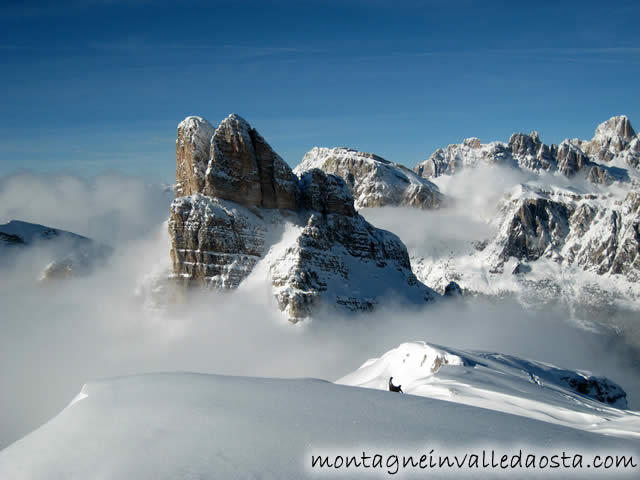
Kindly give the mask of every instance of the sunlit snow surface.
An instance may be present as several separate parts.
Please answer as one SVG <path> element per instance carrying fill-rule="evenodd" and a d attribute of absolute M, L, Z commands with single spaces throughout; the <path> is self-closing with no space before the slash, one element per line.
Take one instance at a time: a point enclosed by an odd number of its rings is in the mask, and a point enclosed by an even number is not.
<path fill-rule="evenodd" d="M 27 479 L 155 479 L 305 478 L 320 475 L 310 469 L 310 456 L 314 454 L 385 451 L 401 453 L 434 448 L 441 452 L 482 448 L 570 449 L 574 452 L 629 453 L 638 454 L 638 441 L 601 435 L 499 412 L 433 399 L 333 384 L 325 381 L 308 379 L 290 380 L 177 373 L 167 373 L 118 378 L 84 385 L 80 396 L 50 422 L 0 453 L 0 478 L 16 480 Z M 492 474 L 479 472 L 476 477 L 491 478 Z M 431 471 L 429 476 L 436 479 L 440 474 Z"/>
<path fill-rule="evenodd" d="M 595 432 L 623 437 L 640 439 L 640 413 L 621 409 L 628 405 L 619 386 L 605 378 L 594 377 L 588 372 L 575 372 L 539 362 L 521 359 L 513 356 L 484 352 L 469 352 L 418 342 L 403 344 L 378 358 L 369 360 L 354 372 L 337 381 L 342 384 L 387 390 L 389 378 L 393 376 L 393 385 L 401 385 L 405 393 L 480 407 Z M 608 399 L 609 405 L 596 400 L 599 391 L 603 400 Z M 575 387 L 583 384 L 582 393 Z"/>

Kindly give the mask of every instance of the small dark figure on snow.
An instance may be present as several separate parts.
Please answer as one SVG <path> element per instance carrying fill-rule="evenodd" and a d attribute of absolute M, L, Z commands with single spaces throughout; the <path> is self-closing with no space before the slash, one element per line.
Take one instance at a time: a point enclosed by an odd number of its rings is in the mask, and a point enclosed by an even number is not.
<path fill-rule="evenodd" d="M 402 388 L 401 390 L 401 385 L 395 386 L 392 382 L 393 377 L 390 377 L 389 382 L 389 391 L 394 392 L 398 392 L 403 393 Z"/>

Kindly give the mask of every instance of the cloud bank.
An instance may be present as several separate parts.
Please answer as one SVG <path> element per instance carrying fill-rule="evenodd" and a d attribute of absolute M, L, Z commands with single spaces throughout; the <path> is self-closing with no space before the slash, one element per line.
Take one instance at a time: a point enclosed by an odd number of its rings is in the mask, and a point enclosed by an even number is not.
<path fill-rule="evenodd" d="M 366 359 L 377 356 L 405 341 L 424 340 L 454 347 L 504 352 L 573 368 L 590 370 L 619 382 L 629 393 L 631 407 L 640 394 L 637 353 L 625 336 L 605 336 L 581 330 L 567 321 L 568 315 L 561 307 L 530 312 L 509 301 L 499 303 L 470 299 L 412 310 L 389 305 L 371 314 L 347 316 L 324 310 L 313 321 L 291 326 L 277 310 L 266 286 L 256 284 L 233 293 L 196 292 L 185 303 L 150 309 L 148 295 L 156 279 L 169 267 L 167 226 L 168 200 L 162 191 L 130 178 L 108 176 L 88 182 L 72 177 L 41 177 L 33 174 L 0 179 L 0 218 L 17 218 L 63 228 L 109 242 L 116 250 L 106 266 L 90 276 L 50 285 L 37 284 L 34 273 L 43 267 L 43 255 L 27 251 L 19 255 L 12 269 L 0 276 L 0 299 L 2 303 L 0 353 L 0 449 L 54 416 L 77 394 L 84 383 L 92 379 L 158 371 L 188 371 L 237 375 L 287 377 L 315 377 L 334 380 L 359 367 Z M 460 211 L 448 215 L 442 212 L 433 216 L 396 218 L 399 235 L 408 243 L 420 246 L 422 239 L 454 244 L 470 232 Z"/>

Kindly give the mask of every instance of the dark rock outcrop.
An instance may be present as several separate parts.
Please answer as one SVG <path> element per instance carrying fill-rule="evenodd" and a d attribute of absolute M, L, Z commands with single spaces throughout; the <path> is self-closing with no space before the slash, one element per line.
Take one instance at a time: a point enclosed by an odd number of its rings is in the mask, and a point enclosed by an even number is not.
<path fill-rule="evenodd" d="M 300 185 L 302 193 L 301 198 L 301 207 L 308 210 L 314 210 L 323 214 L 337 214 L 349 216 L 356 215 L 353 198 L 345 183 L 341 178 L 334 175 L 328 175 L 320 169 L 313 169 L 302 174 L 300 181 Z"/>
<path fill-rule="evenodd" d="M 508 236 L 502 254 L 505 260 L 512 257 L 522 260 L 532 261 L 537 259 L 550 249 L 559 247 L 569 231 L 568 219 L 570 214 L 565 204 L 541 198 L 523 200 L 513 216 L 508 231 Z"/>
<path fill-rule="evenodd" d="M 450 281 L 446 286 L 444 292 L 444 296 L 447 297 L 462 297 L 463 295 L 463 291 L 461 287 L 454 281 Z"/>

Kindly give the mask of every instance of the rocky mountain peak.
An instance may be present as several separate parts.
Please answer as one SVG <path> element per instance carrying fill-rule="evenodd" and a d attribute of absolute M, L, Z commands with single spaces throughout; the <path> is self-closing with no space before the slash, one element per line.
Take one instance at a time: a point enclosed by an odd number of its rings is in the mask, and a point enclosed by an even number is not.
<path fill-rule="evenodd" d="M 218 128 L 222 129 L 226 129 L 230 128 L 235 131 L 244 134 L 248 135 L 248 132 L 253 129 L 247 120 L 246 120 L 238 114 L 234 113 L 230 113 L 225 119 L 223 119 L 220 123 Z"/>
<path fill-rule="evenodd" d="M 176 195 L 190 195 L 203 189 L 205 180 L 205 173 L 209 157 L 210 142 L 214 132 L 214 127 L 206 120 L 197 116 L 189 116 L 178 125 L 177 129 L 176 152 Z"/>
<path fill-rule="evenodd" d="M 608 162 L 619 156 L 628 164 L 637 168 L 640 162 L 640 153 L 637 148 L 638 142 L 638 138 L 627 116 L 622 115 L 613 117 L 599 125 L 596 130 L 593 139 L 589 142 L 585 142 L 584 147 L 585 152 L 593 156 L 598 160 Z"/>
<path fill-rule="evenodd" d="M 593 140 L 597 140 L 598 142 L 609 141 L 618 137 L 625 142 L 629 142 L 636 137 L 636 133 L 633 129 L 627 115 L 622 115 L 618 116 L 614 116 L 597 126 Z"/>
<path fill-rule="evenodd" d="M 341 177 L 311 166 L 300 173 L 300 179 L 252 126 L 240 116 L 233 114 L 224 119 L 215 130 L 200 117 L 189 117 L 178 127 L 177 158 L 177 197 L 172 204 L 169 225 L 173 271 L 172 278 L 177 285 L 188 286 L 196 285 L 219 289 L 235 289 L 250 275 L 259 262 L 264 262 L 267 282 L 278 306 L 293 322 L 307 317 L 320 302 L 351 311 L 372 309 L 390 289 L 412 303 L 430 301 L 436 297 L 436 293 L 418 281 L 412 272 L 406 247 L 395 235 L 375 228 L 356 212 L 351 186 Z M 371 172 L 384 167 L 386 174 L 401 179 L 403 184 L 412 184 L 408 177 L 417 179 L 414 183 L 419 186 L 430 185 L 411 171 L 373 155 L 340 148 L 337 153 L 361 165 L 375 165 Z M 204 147 L 207 143 L 210 147 L 206 156 Z"/>
<path fill-rule="evenodd" d="M 525 150 L 529 152 L 535 153 L 541 147 L 542 143 L 538 132 L 535 130 L 528 134 L 524 133 L 514 133 L 510 138 L 508 145 L 513 149 L 514 153 L 517 153 Z"/>
<path fill-rule="evenodd" d="M 569 178 L 574 175 L 579 171 L 583 170 L 587 166 L 592 164 L 587 155 L 578 147 L 567 140 L 565 140 L 558 146 L 556 155 L 557 159 L 557 167 L 560 172 Z"/>
<path fill-rule="evenodd" d="M 464 145 L 469 147 L 470 148 L 480 148 L 481 144 L 480 139 L 476 137 L 469 137 L 471 138 L 464 139 L 463 142 Z"/>
<path fill-rule="evenodd" d="M 211 140 L 210 155 L 205 175 L 205 184 L 202 192 L 206 195 L 236 202 L 245 206 L 258 206 L 266 208 L 292 209 L 296 208 L 297 188 L 297 178 L 290 168 L 255 129 L 250 126 L 248 122 L 238 115 L 232 114 L 223 120 L 215 131 Z"/>
<path fill-rule="evenodd" d="M 480 165 L 509 165 L 528 171 L 538 173 L 548 172 L 553 173 L 557 172 L 567 176 L 573 176 L 579 173 L 589 182 L 608 185 L 616 181 L 628 181 L 629 177 L 620 167 L 610 168 L 605 165 L 615 159 L 621 164 L 626 164 L 635 168 L 640 168 L 640 141 L 626 116 L 618 116 L 610 119 L 598 126 L 594 138 L 590 141 L 575 139 L 565 140 L 558 145 L 549 145 L 542 142 L 537 131 L 529 133 L 513 133 L 506 144 L 502 142 L 492 142 L 484 145 L 476 138 L 464 139 L 462 143 L 449 145 L 446 149 L 438 149 L 426 160 L 418 164 L 414 169 L 417 174 L 425 178 L 435 178 L 442 175 L 453 175 L 466 168 L 473 168 Z"/>

